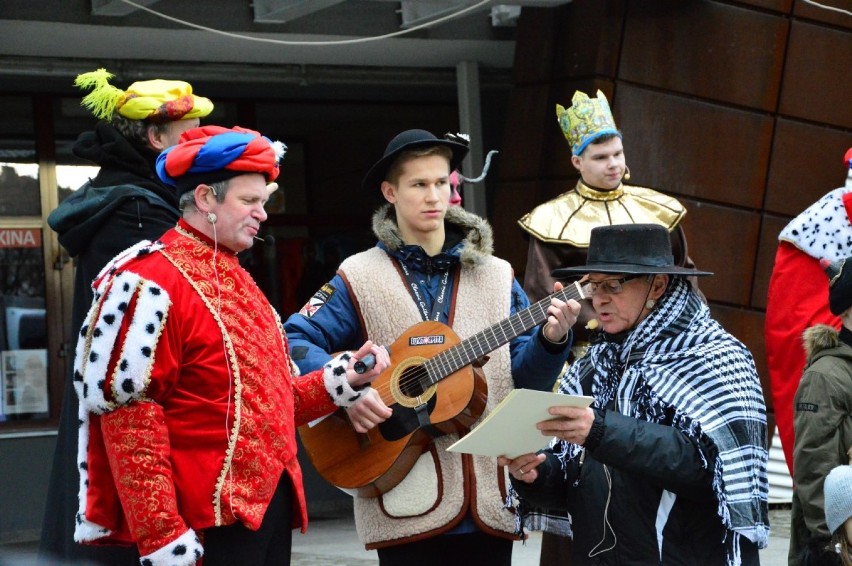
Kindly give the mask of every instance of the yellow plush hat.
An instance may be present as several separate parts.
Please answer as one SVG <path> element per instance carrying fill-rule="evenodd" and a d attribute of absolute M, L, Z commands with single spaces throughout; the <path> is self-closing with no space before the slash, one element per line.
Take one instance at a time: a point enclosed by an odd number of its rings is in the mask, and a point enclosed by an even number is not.
<path fill-rule="evenodd" d="M 603 92 L 598 89 L 596 99 L 590 99 L 584 92 L 576 91 L 572 99 L 572 106 L 567 109 L 560 105 L 556 104 L 556 112 L 559 124 L 565 137 L 571 145 L 573 155 L 579 156 L 591 142 L 607 134 L 621 135 L 616 126 L 609 104 Z"/>
<path fill-rule="evenodd" d="M 185 82 L 159 79 L 134 82 L 125 92 L 108 83 L 114 76 L 103 68 L 76 76 L 74 85 L 83 89 L 95 89 L 83 98 L 81 104 L 91 110 L 96 118 L 110 120 L 115 112 L 131 120 L 146 120 L 159 123 L 205 117 L 213 110 L 213 103 L 207 98 L 193 95 L 191 85 Z"/>

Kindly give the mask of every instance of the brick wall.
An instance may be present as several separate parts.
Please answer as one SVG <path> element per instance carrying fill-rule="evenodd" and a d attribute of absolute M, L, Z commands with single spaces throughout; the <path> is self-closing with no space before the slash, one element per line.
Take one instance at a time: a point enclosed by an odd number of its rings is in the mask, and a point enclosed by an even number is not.
<path fill-rule="evenodd" d="M 852 17 L 816 8 L 798 0 L 753 0 L 734 3 L 704 0 L 576 0 L 556 9 L 524 9 L 519 25 L 514 80 L 501 155 L 500 180 L 490 202 L 499 255 L 512 262 L 522 279 L 528 242 L 515 221 L 532 207 L 572 188 L 577 177 L 570 162 L 570 148 L 556 123 L 555 104 L 569 105 L 575 89 L 592 94 L 599 88 L 607 95 L 622 132 L 632 184 L 654 187 L 679 198 L 689 210 L 684 222 L 691 256 L 697 265 L 716 274 L 700 281 L 717 320 L 748 345 L 765 380 L 763 325 L 766 294 L 779 232 L 790 218 L 846 179 L 841 157 L 852 144 L 852 77 L 847 65 L 852 58 Z"/>

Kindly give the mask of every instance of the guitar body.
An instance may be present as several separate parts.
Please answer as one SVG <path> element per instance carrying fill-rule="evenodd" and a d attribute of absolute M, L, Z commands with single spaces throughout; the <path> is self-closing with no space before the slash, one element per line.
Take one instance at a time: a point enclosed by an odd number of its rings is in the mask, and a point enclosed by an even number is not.
<path fill-rule="evenodd" d="M 459 343 L 460 339 L 451 328 L 438 322 L 426 321 L 412 326 L 389 347 L 391 365 L 375 379 L 372 385 L 394 413 L 388 420 L 364 434 L 356 433 L 345 410 L 341 409 L 312 426 L 306 425 L 298 427 L 302 443 L 311 461 L 321 476 L 335 486 L 356 491 L 362 497 L 375 497 L 392 489 L 406 476 L 431 441 L 436 437 L 467 430 L 485 410 L 487 387 L 482 370 L 468 365 L 446 376 L 430 377 L 423 365 L 438 354 Z"/>

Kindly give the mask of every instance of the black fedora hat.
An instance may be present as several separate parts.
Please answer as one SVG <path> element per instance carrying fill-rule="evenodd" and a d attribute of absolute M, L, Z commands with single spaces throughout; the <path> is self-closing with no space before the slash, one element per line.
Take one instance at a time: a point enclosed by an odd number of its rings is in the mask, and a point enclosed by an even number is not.
<path fill-rule="evenodd" d="M 691 275 L 696 276 L 713 275 L 709 272 L 675 266 L 671 246 L 669 232 L 665 227 L 654 224 L 621 224 L 601 226 L 592 229 L 586 265 L 556 269 L 551 273 L 554 278 L 565 278 L 571 275 L 595 272 L 602 273 Z"/>
<path fill-rule="evenodd" d="M 379 188 L 393 162 L 403 151 L 434 146 L 446 146 L 453 152 L 450 161 L 450 172 L 459 168 L 462 161 L 468 152 L 468 146 L 458 142 L 439 138 L 426 130 L 412 129 L 403 132 L 394 137 L 387 146 L 383 157 L 371 167 L 362 182 L 362 187 L 366 190 L 374 190 Z"/>

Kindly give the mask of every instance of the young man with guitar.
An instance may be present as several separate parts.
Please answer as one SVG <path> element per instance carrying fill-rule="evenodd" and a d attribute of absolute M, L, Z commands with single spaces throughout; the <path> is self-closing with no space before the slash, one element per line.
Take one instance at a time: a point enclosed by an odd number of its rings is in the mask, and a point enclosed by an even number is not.
<path fill-rule="evenodd" d="M 375 247 L 345 260 L 333 280 L 321 288 L 299 313 L 291 316 L 285 325 L 294 360 L 303 372 L 322 366 L 332 353 L 369 338 L 375 343 L 389 345 L 392 365 L 374 381 L 368 399 L 378 398 L 394 412 L 389 418 L 363 401 L 311 427 L 301 427 L 302 440 L 318 471 L 337 486 L 355 489 L 355 516 L 358 535 L 368 549 L 377 549 L 381 565 L 456 564 L 510 565 L 513 540 L 517 540 L 512 512 L 504 507 L 507 474 L 494 459 L 446 452 L 446 447 L 516 387 L 550 390 L 564 363 L 571 344 L 570 330 L 580 309 L 577 291 L 557 284 L 555 296 L 531 306 L 508 263 L 492 256 L 492 233 L 487 221 L 458 207 L 450 207 L 450 172 L 459 167 L 468 147 L 421 130 L 408 130 L 396 136 L 362 182 L 365 191 L 380 189 L 387 202 L 373 216 L 373 230 L 379 241 Z M 380 420 L 385 421 L 362 435 L 352 430 Z"/>

